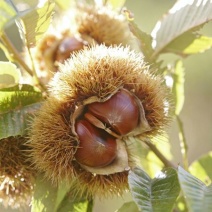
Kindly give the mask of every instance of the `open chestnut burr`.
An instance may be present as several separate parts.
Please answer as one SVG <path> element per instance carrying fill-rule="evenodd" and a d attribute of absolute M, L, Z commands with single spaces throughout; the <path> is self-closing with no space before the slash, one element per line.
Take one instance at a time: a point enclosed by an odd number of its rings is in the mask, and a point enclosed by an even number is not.
<path fill-rule="evenodd" d="M 141 133 L 145 130 L 150 130 L 150 126 L 145 118 L 144 111 L 140 100 L 129 91 L 123 88 L 116 90 L 116 92 L 104 100 L 92 100 L 92 97 L 86 100 L 86 104 L 76 110 L 72 117 L 74 129 L 72 128 L 74 134 L 76 134 L 79 144 L 79 146 L 75 154 L 75 159 L 86 169 L 99 174 L 110 174 L 116 171 L 116 165 L 118 170 L 122 169 L 123 171 L 129 167 L 127 161 L 120 166 L 119 160 L 123 161 L 123 159 L 117 151 L 123 151 L 118 148 L 123 142 L 117 145 L 118 139 L 120 140 L 124 137 L 129 135 L 133 136 Z"/>
<path fill-rule="evenodd" d="M 149 71 L 147 66 L 143 61 L 142 55 L 123 47 L 107 47 L 103 45 L 99 45 L 84 50 L 73 56 L 62 65 L 60 70 L 54 76 L 50 84 L 50 96 L 39 111 L 32 124 L 29 145 L 31 149 L 31 159 L 37 170 L 41 172 L 55 184 L 64 181 L 72 185 L 71 192 L 73 195 L 104 196 L 123 193 L 128 187 L 127 172 L 137 164 L 130 148 L 131 142 L 135 136 L 141 140 L 147 138 L 149 139 L 160 134 L 170 119 L 168 111 L 170 103 L 169 92 L 163 82 L 162 78 Z M 135 142 L 139 139 L 134 139 Z"/>

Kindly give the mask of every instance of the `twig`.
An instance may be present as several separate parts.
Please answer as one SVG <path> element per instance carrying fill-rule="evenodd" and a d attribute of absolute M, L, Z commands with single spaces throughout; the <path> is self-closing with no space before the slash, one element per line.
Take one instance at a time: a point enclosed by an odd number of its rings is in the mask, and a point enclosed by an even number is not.
<path fill-rule="evenodd" d="M 189 164 L 188 161 L 188 146 L 186 141 L 185 134 L 183 127 L 183 124 L 179 116 L 177 114 L 176 117 L 178 125 L 179 131 L 179 135 L 181 150 L 182 155 L 183 159 L 184 169 L 188 171 Z"/>
<path fill-rule="evenodd" d="M 42 91 L 46 91 L 46 90 L 45 86 L 41 83 L 35 74 L 24 61 L 20 55 L 19 53 L 11 42 L 8 38 L 6 34 L 3 32 L 1 35 L 1 39 L 10 54 L 10 58 L 14 61 L 16 61 L 19 65 L 23 67 L 26 72 L 32 77 L 35 79 L 37 85 Z"/>
<path fill-rule="evenodd" d="M 177 168 L 177 166 L 176 166 L 167 159 L 157 148 L 151 141 L 150 141 L 147 140 L 143 141 L 154 153 L 161 161 L 166 167 L 170 167 Z"/>
<path fill-rule="evenodd" d="M 5 45 L 9 51 L 10 53 L 10 57 L 15 61 L 19 63 L 27 72 L 30 76 L 33 76 L 33 72 L 32 71 L 26 64 L 21 57 L 19 53 L 8 38 L 6 34 L 4 33 L 2 33 L 1 36 L 2 41 Z"/>

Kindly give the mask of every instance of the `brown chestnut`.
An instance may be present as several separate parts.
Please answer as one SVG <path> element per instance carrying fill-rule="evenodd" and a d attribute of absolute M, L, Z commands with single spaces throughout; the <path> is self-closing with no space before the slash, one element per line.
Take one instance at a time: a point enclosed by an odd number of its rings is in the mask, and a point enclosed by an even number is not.
<path fill-rule="evenodd" d="M 138 126 L 139 116 L 139 107 L 135 98 L 130 92 L 123 89 L 121 89 L 114 95 L 108 100 L 104 102 L 95 102 L 88 105 L 88 112 L 92 113 L 94 116 L 110 127 L 118 134 L 121 135 L 125 135 L 130 132 Z"/>
<path fill-rule="evenodd" d="M 62 63 L 67 59 L 68 59 L 73 51 L 77 51 L 78 50 L 83 49 L 84 43 L 80 41 L 74 37 L 67 37 L 63 39 L 59 45 L 57 51 L 55 58 L 55 60 L 61 63 Z"/>
<path fill-rule="evenodd" d="M 79 147 L 75 154 L 75 158 L 80 164 L 92 167 L 103 167 L 108 165 L 113 162 L 116 156 L 117 146 L 115 138 L 103 130 L 98 128 L 97 128 L 90 123 L 86 120 L 80 120 L 76 122 L 75 129 L 78 136 L 79 142 L 80 140 Z"/>

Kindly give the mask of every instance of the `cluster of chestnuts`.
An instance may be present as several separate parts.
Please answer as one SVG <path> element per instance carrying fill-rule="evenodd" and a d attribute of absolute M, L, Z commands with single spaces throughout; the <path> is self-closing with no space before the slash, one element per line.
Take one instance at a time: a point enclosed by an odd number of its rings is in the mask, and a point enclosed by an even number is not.
<path fill-rule="evenodd" d="M 55 184 L 64 181 L 75 186 L 72 192 L 85 193 L 89 196 L 95 195 L 105 195 L 121 193 L 127 188 L 127 175 L 129 170 L 135 166 L 135 161 L 130 149 L 129 140 L 134 137 L 145 138 L 150 138 L 160 133 L 169 120 L 165 107 L 169 101 L 169 96 L 167 90 L 162 81 L 161 77 L 149 72 L 148 67 L 143 61 L 142 55 L 129 50 L 129 48 L 119 47 L 107 47 L 104 45 L 97 45 L 79 52 L 66 61 L 50 82 L 50 94 L 47 100 L 42 107 L 33 121 L 29 145 L 31 149 L 31 157 L 36 169 L 44 173 L 46 177 L 52 180 Z"/>
<path fill-rule="evenodd" d="M 133 49 L 139 49 L 136 39 L 130 30 L 128 25 L 128 21 L 126 16 L 120 12 L 113 10 L 107 5 L 102 6 L 85 4 L 79 4 L 72 8 L 61 18 L 59 18 L 60 22 L 51 26 L 49 30 L 41 40 L 36 48 L 35 57 L 36 58 L 37 70 L 36 70 L 41 77 L 44 82 L 45 83 L 49 81 L 53 75 L 53 73 L 57 71 L 60 63 L 64 63 L 64 61 L 70 57 L 70 55 L 86 48 L 93 45 L 99 45 L 104 43 L 106 46 L 117 45 L 129 46 Z M 75 14 L 71 16 L 69 14 Z"/>
<path fill-rule="evenodd" d="M 116 158 L 117 152 L 117 148 L 116 139 L 122 136 L 125 136 L 131 132 L 137 127 L 140 120 L 139 115 L 140 114 L 139 107 L 135 97 L 127 90 L 121 89 L 109 99 L 104 102 L 95 102 L 88 105 L 85 113 L 80 119 L 76 121 L 75 126 L 75 130 L 80 142 L 79 147 L 76 152 L 75 155 L 76 160 L 81 164 L 92 167 L 103 167 L 108 165 L 112 163 Z M 85 149 L 88 154 L 84 153 Z M 99 160 L 95 159 L 99 157 Z"/>

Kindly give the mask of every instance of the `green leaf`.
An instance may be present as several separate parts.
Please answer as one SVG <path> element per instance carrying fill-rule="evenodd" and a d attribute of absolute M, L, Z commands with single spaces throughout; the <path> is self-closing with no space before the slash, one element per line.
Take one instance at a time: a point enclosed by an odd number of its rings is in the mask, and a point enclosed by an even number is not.
<path fill-rule="evenodd" d="M 62 181 L 58 187 L 56 200 L 55 203 L 54 211 L 55 210 L 56 212 L 58 208 L 61 203 L 65 197 L 67 193 L 70 189 L 70 187 L 68 186 L 63 182 Z"/>
<path fill-rule="evenodd" d="M 70 197 L 67 194 L 66 197 L 60 205 L 60 206 L 57 211 L 58 212 L 92 212 L 93 205 L 93 201 L 92 200 L 90 201 L 85 199 L 79 200 L 75 200 Z"/>
<path fill-rule="evenodd" d="M 188 212 L 189 211 L 186 203 L 185 197 L 184 197 L 182 192 L 181 192 L 175 203 L 175 207 L 173 207 L 177 210 L 176 211 L 184 212 Z M 174 209 L 173 211 L 175 211 Z"/>
<path fill-rule="evenodd" d="M 35 92 L 39 92 L 41 91 L 37 88 L 32 86 L 33 85 L 27 84 L 16 84 L 15 86 L 11 87 L 2 88 L 1 87 L 0 92 L 7 92 L 18 91 L 22 91 Z"/>
<path fill-rule="evenodd" d="M 54 6 L 54 3 L 52 3 L 49 1 L 47 1 L 44 6 L 35 10 L 33 10 L 22 17 L 21 18 L 23 25 L 24 29 L 20 29 L 23 32 L 25 39 L 26 44 L 28 48 L 33 47 L 34 47 L 39 40 L 47 30 L 50 24 L 52 18 Z M 19 27 L 20 28 L 20 24 Z"/>
<path fill-rule="evenodd" d="M 84 200 L 76 200 L 73 198 L 67 193 L 70 189 L 70 187 L 62 183 L 59 187 L 59 188 L 54 185 L 49 181 L 45 180 L 41 175 L 36 178 L 36 182 L 32 204 L 32 212 L 92 212 L 92 201 Z"/>
<path fill-rule="evenodd" d="M 7 23 L 12 19 L 13 19 L 16 14 L 16 13 L 10 5 L 4 1 L 1 1 L 0 8 L 0 33 L 0 35 L 2 31 L 6 23 Z"/>
<path fill-rule="evenodd" d="M 121 208 L 116 211 L 117 212 L 139 212 L 139 210 L 135 202 L 131 201 L 131 202 L 124 203 Z"/>
<path fill-rule="evenodd" d="M 118 9 L 123 7 L 126 1 L 127 0 L 108 0 L 106 1 L 108 5 L 111 5 L 114 9 Z"/>
<path fill-rule="evenodd" d="M 144 32 L 140 29 L 139 28 L 133 20 L 129 21 L 129 27 L 134 36 L 138 39 L 138 42 L 140 50 L 143 53 L 144 57 L 144 61 L 151 65 L 150 69 L 157 70 L 157 74 L 160 74 L 164 72 L 165 68 L 162 68 L 161 66 L 163 61 L 157 61 L 158 58 L 153 56 L 154 55 L 154 51 L 152 47 L 152 39 L 151 35 Z"/>
<path fill-rule="evenodd" d="M 181 187 L 186 198 L 186 200 L 188 205 L 189 211 L 196 212 L 202 211 L 207 212 L 211 212 L 212 210 L 212 203 L 211 205 L 212 199 L 212 185 L 208 186 L 208 187 L 201 181 L 189 173 L 179 166 L 178 169 L 178 176 Z"/>
<path fill-rule="evenodd" d="M 141 168 L 136 168 L 132 171 L 130 171 L 128 181 L 129 179 L 129 186 L 134 200 L 137 204 L 140 210 L 150 212 L 170 212 L 172 209 L 176 199 L 178 197 L 180 190 L 176 170 L 171 168 L 167 168 L 163 170 L 152 180 Z"/>
<path fill-rule="evenodd" d="M 136 36 L 139 41 L 139 45 L 141 50 L 145 57 L 143 58 L 147 61 L 146 62 L 152 63 L 150 62 L 153 62 L 151 58 L 152 55 L 154 51 L 153 50 L 152 45 L 151 47 L 152 43 L 152 39 L 151 35 L 148 34 L 139 29 L 139 27 L 132 21 L 130 21 L 129 24 L 130 29 L 132 33 L 133 33 L 135 37 Z"/>
<path fill-rule="evenodd" d="M 175 4 L 169 11 L 167 15 L 162 18 L 162 20 L 158 21 L 155 26 L 152 32 L 153 42 L 152 44 L 155 50 L 155 55 L 158 54 L 164 50 L 168 44 L 169 44 L 174 40 L 186 32 L 191 30 L 195 30 L 199 27 L 211 20 L 212 20 L 212 5 L 211 0 L 196 0 L 190 1 L 178 0 Z"/>
<path fill-rule="evenodd" d="M 176 116 L 177 114 L 178 116 L 181 111 L 184 103 L 184 80 L 184 69 L 183 64 L 181 60 L 180 60 L 175 63 L 174 71 L 175 71 L 172 76 L 173 78 L 173 87 L 172 91 L 174 95 L 175 103 L 175 112 Z"/>
<path fill-rule="evenodd" d="M 16 84 L 20 81 L 21 74 L 19 69 L 17 69 L 17 68 L 14 64 L 10 62 L 6 62 L 0 61 L 0 88 L 3 88 L 12 86 Z"/>
<path fill-rule="evenodd" d="M 40 108 L 41 104 L 42 103 L 37 103 L 30 105 L 20 108 L 22 109 L 12 111 L 5 113 L 0 114 L 0 139 L 6 138 L 11 136 L 24 135 L 25 135 L 27 128 L 28 130 L 29 119 L 30 119 L 32 115 L 34 115 L 36 111 Z"/>
<path fill-rule="evenodd" d="M 168 45 L 166 47 L 164 50 L 164 52 L 171 52 L 177 54 L 181 56 L 185 56 L 193 54 L 201 53 L 208 49 L 210 49 L 212 46 L 212 38 L 210 37 L 203 36 L 199 34 L 190 32 L 187 32 L 177 38 L 172 42 Z"/>
<path fill-rule="evenodd" d="M 19 84 L 17 85 L 12 87 L 0 89 L 0 98 L 1 96 L 0 105 L 0 114 L 3 113 L 13 110 L 21 109 L 24 106 L 32 104 L 42 100 L 42 93 L 32 86 L 30 85 L 25 84 L 21 85 Z"/>
<path fill-rule="evenodd" d="M 189 168 L 190 173 L 202 181 L 207 185 L 211 184 L 212 180 L 212 166 L 211 168 L 212 160 L 212 152 L 211 150 L 208 154 L 204 155 L 192 163 Z"/>
<path fill-rule="evenodd" d="M 40 176 L 37 176 L 35 183 L 34 194 L 32 202 L 31 212 L 54 212 L 54 208 L 55 202 L 57 195 L 57 189 L 50 181 L 44 180 L 43 176 L 39 175 Z"/>

